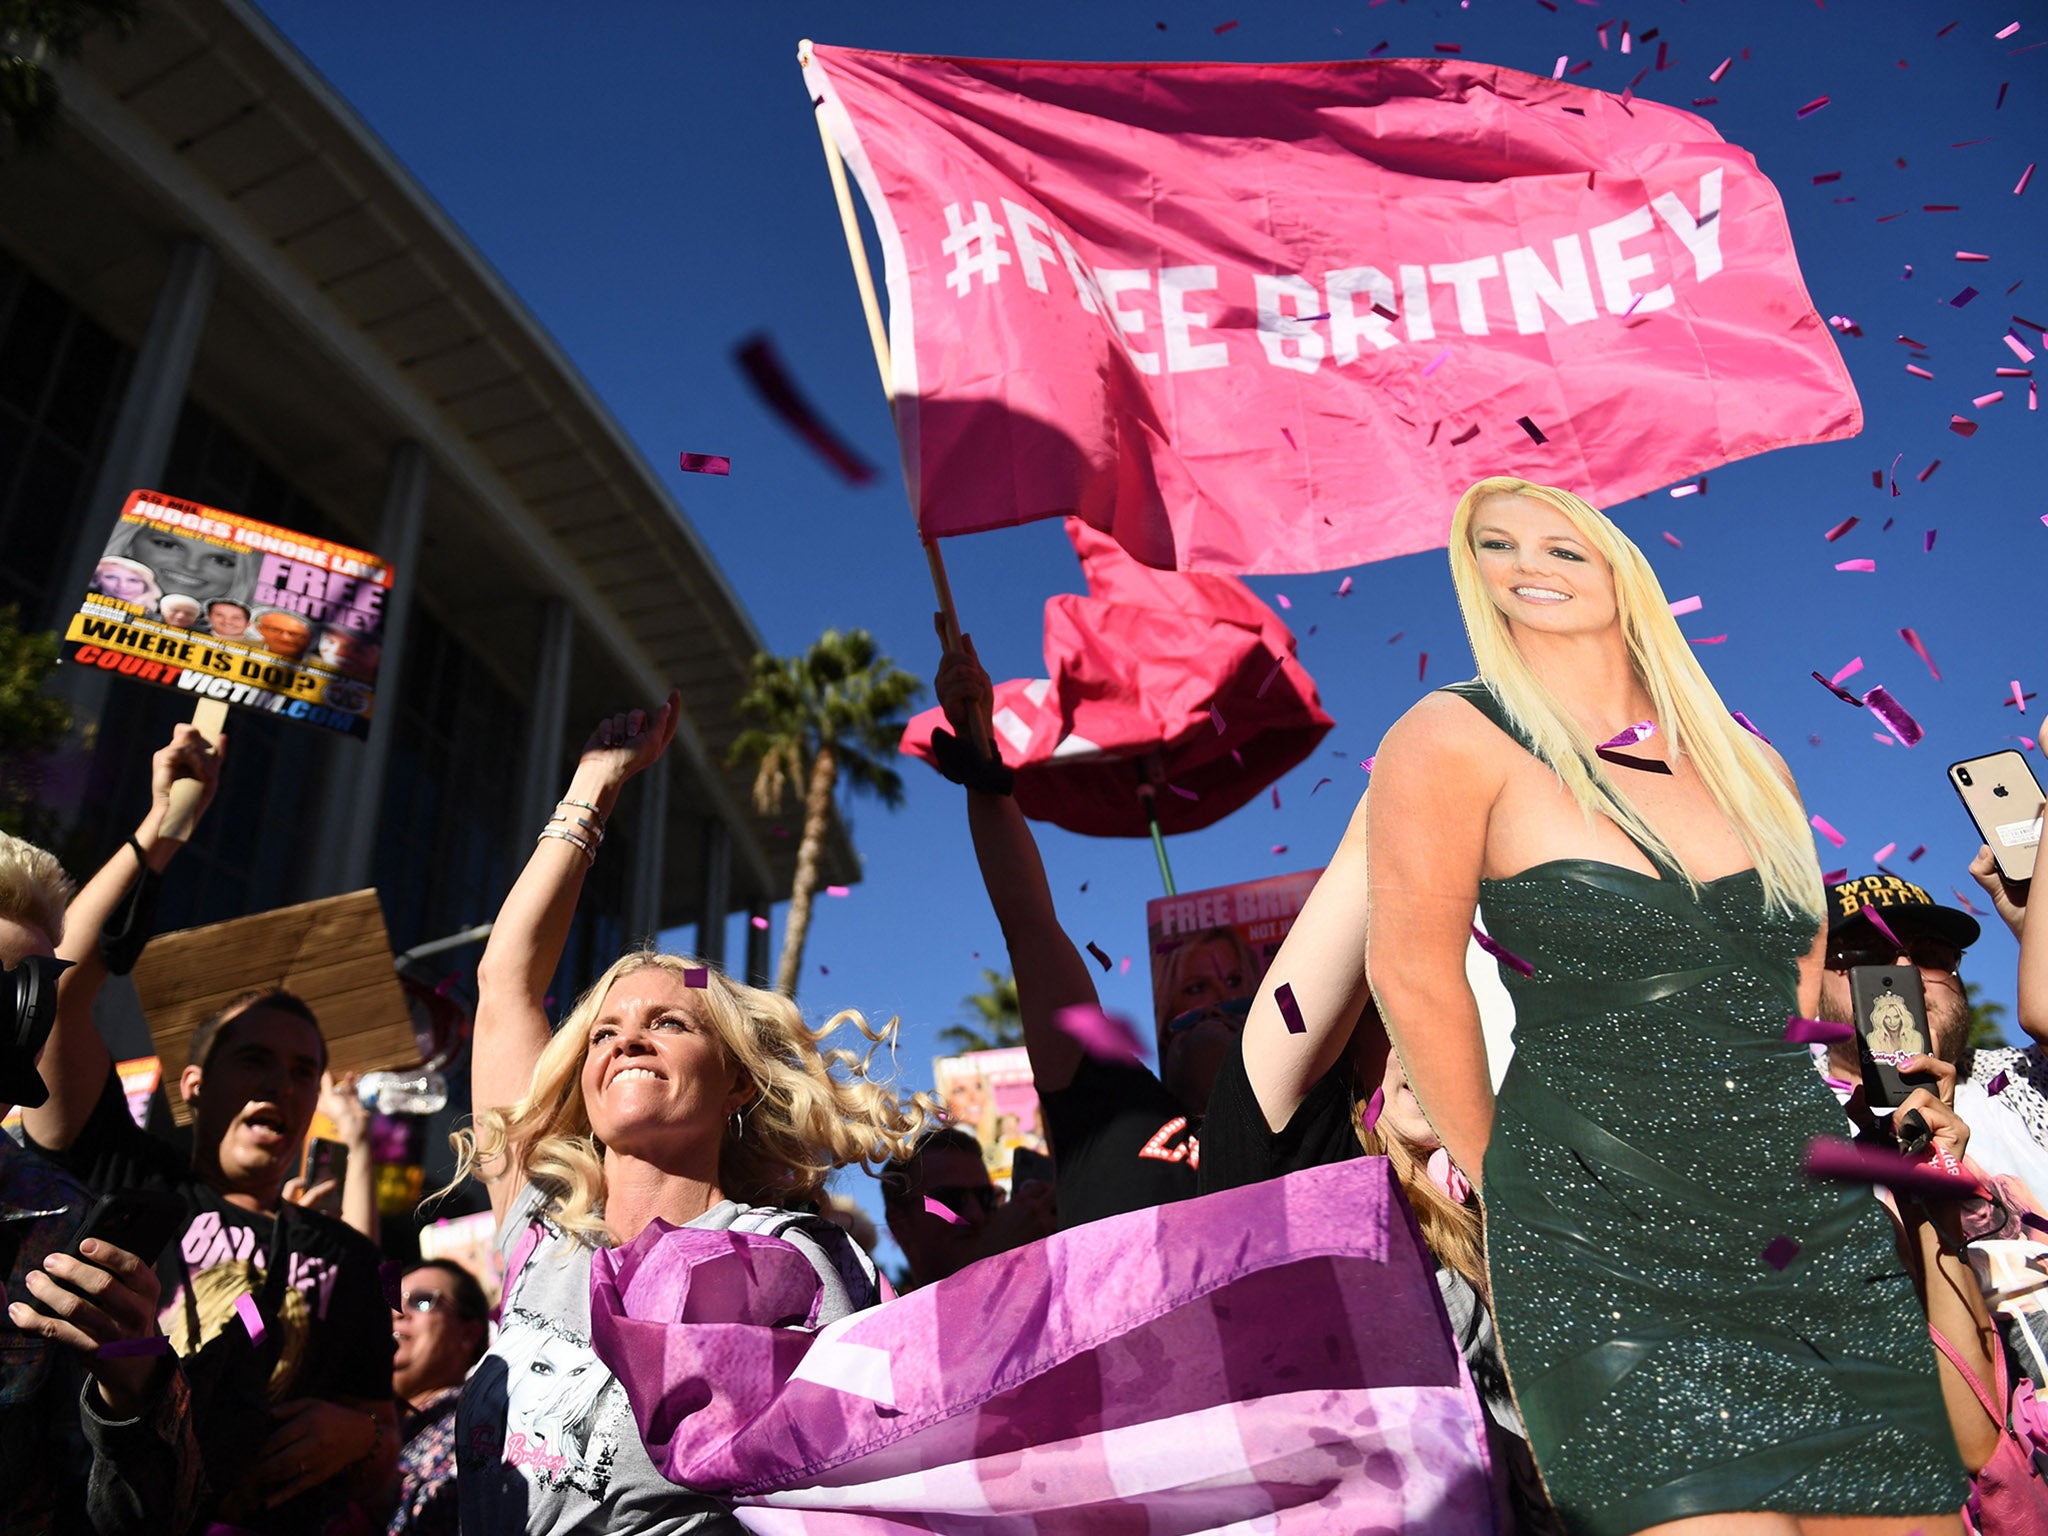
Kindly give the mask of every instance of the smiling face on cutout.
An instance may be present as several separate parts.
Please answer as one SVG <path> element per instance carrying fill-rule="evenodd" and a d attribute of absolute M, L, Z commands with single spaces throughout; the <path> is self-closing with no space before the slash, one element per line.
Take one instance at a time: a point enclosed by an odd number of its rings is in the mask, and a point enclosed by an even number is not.
<path fill-rule="evenodd" d="M 1520 496 L 1500 495 L 1489 498 L 1472 517 L 1472 538 L 1478 569 L 1492 600 L 1515 629 L 1562 636 L 1596 633 L 1616 623 L 1618 613 L 1613 572 L 1608 562 L 1562 512 L 1542 502 Z"/>
<path fill-rule="evenodd" d="M 580 1084 L 592 1131 L 607 1149 L 679 1170 L 700 1161 L 708 1148 L 712 1171 L 729 1117 L 749 1098 L 698 993 L 670 970 L 650 965 L 614 980 L 589 1026 Z"/>
<path fill-rule="evenodd" d="M 162 591 L 188 594 L 201 603 L 233 594 L 246 556 L 239 550 L 222 547 L 166 528 L 150 526 L 139 531 L 131 540 L 126 554 L 151 568 Z"/>

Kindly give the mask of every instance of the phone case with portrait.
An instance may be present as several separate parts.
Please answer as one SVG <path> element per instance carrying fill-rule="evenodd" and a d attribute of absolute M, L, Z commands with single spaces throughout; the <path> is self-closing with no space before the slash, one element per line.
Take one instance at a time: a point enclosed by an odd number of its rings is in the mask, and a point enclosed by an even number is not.
<path fill-rule="evenodd" d="M 1898 1063 L 1907 1056 L 1933 1054 L 1919 970 L 1910 966 L 1858 966 L 1848 970 L 1867 1104 L 1874 1110 L 1896 1109 L 1915 1088 L 1934 1088 L 1937 1080 L 1932 1073 L 1903 1073 Z"/>

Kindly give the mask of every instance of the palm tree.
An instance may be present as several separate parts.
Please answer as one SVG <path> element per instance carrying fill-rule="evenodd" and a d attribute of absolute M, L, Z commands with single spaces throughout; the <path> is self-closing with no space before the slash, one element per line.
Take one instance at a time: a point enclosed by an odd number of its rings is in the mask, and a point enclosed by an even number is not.
<path fill-rule="evenodd" d="M 2001 1002 L 1980 997 L 1974 984 L 1965 981 L 1962 987 L 1969 1012 L 1969 1028 L 1965 1043 L 1972 1049 L 2005 1047 L 2009 1044 L 2001 1022 L 2006 1010 Z"/>
<path fill-rule="evenodd" d="M 985 990 L 968 994 L 961 1001 L 979 1017 L 973 1024 L 954 1024 L 940 1031 L 938 1038 L 943 1048 L 954 1055 L 1019 1046 L 1023 1044 L 1021 1013 L 1014 974 L 982 968 Z"/>
<path fill-rule="evenodd" d="M 902 803 L 903 783 L 888 761 L 898 750 L 909 706 L 921 694 L 924 684 L 881 653 L 869 631 L 827 629 L 803 656 L 782 657 L 760 652 L 753 658 L 751 682 L 735 708 L 755 723 L 734 741 L 727 761 L 757 763 L 752 800 L 759 811 L 772 814 L 801 785 L 803 823 L 775 989 L 794 998 L 835 791 L 842 777 L 853 789 L 872 793 L 891 809 Z"/>

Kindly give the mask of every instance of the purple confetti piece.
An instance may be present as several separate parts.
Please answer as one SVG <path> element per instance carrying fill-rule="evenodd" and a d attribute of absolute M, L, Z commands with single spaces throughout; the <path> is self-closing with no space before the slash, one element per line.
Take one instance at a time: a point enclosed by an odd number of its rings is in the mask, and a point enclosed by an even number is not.
<path fill-rule="evenodd" d="M 1901 628 L 1899 632 L 1900 636 L 1928 667 L 1934 679 L 1940 681 L 1941 675 L 1927 648 L 1913 628 Z"/>
<path fill-rule="evenodd" d="M 1913 747 L 1925 737 L 1924 729 L 1882 686 L 1869 689 L 1864 696 L 1864 703 L 1906 747 Z"/>
<path fill-rule="evenodd" d="M 1423 370 L 1423 376 L 1426 377 L 1433 373 L 1444 362 L 1449 358 L 1452 350 L 1448 347 L 1444 347 Z"/>
<path fill-rule="evenodd" d="M 1298 452 L 1299 450 L 1290 430 L 1284 426 L 1280 428 L 1281 433 L 1286 440 L 1290 449 Z"/>
<path fill-rule="evenodd" d="M 1058 1009 L 1053 1018 L 1056 1026 L 1082 1047 L 1092 1058 L 1108 1062 L 1142 1061 L 1142 1052 L 1132 1026 L 1124 1019 L 1107 1013 L 1096 1004 L 1077 1004 Z"/>
<path fill-rule="evenodd" d="M 1908 948 L 1874 906 L 1865 905 L 1859 909 L 1859 913 L 1894 947 L 1895 953 L 1909 953 Z"/>
<path fill-rule="evenodd" d="M 1657 732 L 1655 720 L 1644 720 L 1633 724 L 1609 739 L 1598 744 L 1599 749 L 1618 749 L 1637 745 Z"/>
<path fill-rule="evenodd" d="M 1985 1092 L 1990 1096 L 1995 1096 L 2003 1092 L 2009 1085 L 2008 1073 L 2004 1070 L 2000 1070 L 1986 1085 Z"/>
<path fill-rule="evenodd" d="M 1263 699 L 1273 682 L 1279 677 L 1285 666 L 1285 656 L 1276 660 L 1255 694 L 1256 698 Z"/>
<path fill-rule="evenodd" d="M 709 967 L 684 967 L 683 977 L 686 988 L 695 989 L 704 989 L 709 987 Z"/>
<path fill-rule="evenodd" d="M 1771 740 L 1755 726 L 1744 713 L 1738 710 L 1729 712 L 1738 724 L 1769 746 Z"/>
<path fill-rule="evenodd" d="M 1330 777 L 1320 778 L 1311 791 L 1311 796 L 1325 785 L 1334 782 Z"/>
<path fill-rule="evenodd" d="M 1192 802 L 1200 800 L 1199 792 L 1192 791 L 1175 784 L 1168 783 L 1167 788 L 1173 793 L 1182 798 Z"/>
<path fill-rule="evenodd" d="M 1762 1251 L 1762 1259 L 1775 1269 L 1782 1272 L 1795 1260 L 1801 1251 L 1801 1245 L 1788 1237 L 1781 1235 L 1771 1240 Z"/>
<path fill-rule="evenodd" d="M 1527 433 L 1535 445 L 1544 445 L 1547 441 L 1546 435 L 1536 425 L 1531 418 L 1526 415 L 1517 419 L 1517 424 Z"/>
<path fill-rule="evenodd" d="M 1795 1015 L 1788 1018 L 1783 1037 L 1787 1042 L 1810 1045 L 1819 1044 L 1825 1045 L 1848 1040 L 1854 1037 L 1855 1031 L 1853 1025 L 1801 1017 Z"/>
<path fill-rule="evenodd" d="M 1483 950 L 1501 963 L 1525 977 L 1533 977 L 1535 969 L 1529 962 L 1515 954 L 1473 925 L 1471 929 L 1472 938 Z"/>
<path fill-rule="evenodd" d="M 729 476 L 731 469 L 729 456 L 702 454 L 685 452 L 680 455 L 680 467 L 685 472 Z"/>
<path fill-rule="evenodd" d="M 1361 1115 L 1361 1126 L 1370 1133 L 1375 1129 L 1384 1112 L 1385 1100 L 1385 1087 L 1376 1087 L 1369 1099 Z"/>
<path fill-rule="evenodd" d="M 1846 868 L 1823 872 L 1823 885 L 1833 886 L 1847 879 L 1848 872 Z"/>
<path fill-rule="evenodd" d="M 1111 969 L 1113 961 L 1092 939 L 1085 946 L 1089 953 L 1098 963 L 1105 972 Z"/>
<path fill-rule="evenodd" d="M 381 1289 L 391 1311 L 400 1311 L 402 1306 L 402 1293 L 401 1286 L 404 1267 L 400 1261 L 388 1260 L 379 1263 L 378 1272 Z"/>
<path fill-rule="evenodd" d="M 1218 735 L 1224 734 L 1227 728 L 1225 720 L 1219 708 L 1212 703 L 1208 709 L 1208 715 L 1211 723 Z"/>
<path fill-rule="evenodd" d="M 1961 308 L 1967 305 L 1978 296 L 1978 290 L 1971 286 L 1967 286 L 1948 302 L 1952 307 Z"/>
<path fill-rule="evenodd" d="M 1359 767 L 1370 774 L 1376 761 L 1376 754 L 1360 760 Z"/>
<path fill-rule="evenodd" d="M 1632 756 L 1605 748 L 1596 748 L 1596 756 L 1605 761 L 1623 767 L 1658 774 L 1671 775 L 1672 769 L 1665 763 L 1659 760 Z"/>
<path fill-rule="evenodd" d="M 1816 670 L 1809 674 L 1839 699 L 1857 707 L 1866 707 L 1863 699 L 1858 697 Z"/>
<path fill-rule="evenodd" d="M 1275 999 L 1290 1034 L 1305 1034 L 1307 1027 L 1290 985 L 1283 982 L 1276 990 Z"/>
<path fill-rule="evenodd" d="M 1288 850 L 1288 844 L 1281 843 L 1272 845 L 1270 851 L 1272 855 L 1276 856 L 1285 854 Z"/>
<path fill-rule="evenodd" d="M 165 1355 L 171 1352 L 170 1341 L 160 1333 L 146 1336 L 109 1341 L 98 1346 L 94 1352 L 97 1358 L 110 1359 L 148 1357 Z"/>
<path fill-rule="evenodd" d="M 1860 517 L 1852 516 L 1824 532 L 1824 537 L 1827 541 L 1832 542 L 1837 540 L 1858 525 Z"/>
<path fill-rule="evenodd" d="M 236 1314 L 241 1321 L 252 1345 L 260 1346 L 265 1338 L 267 1330 L 261 1313 L 253 1296 L 245 1292 L 236 1298 L 233 1307 Z"/>
<path fill-rule="evenodd" d="M 1859 1146 L 1838 1138 L 1819 1136 L 1809 1142 L 1803 1167 L 1809 1179 L 1858 1184 L 1882 1184 L 1899 1193 L 1938 1199 L 1965 1199 L 1982 1192 L 1974 1179 L 1947 1173 L 1932 1165 L 1913 1162 L 1900 1155 L 1872 1147 Z"/>
<path fill-rule="evenodd" d="M 1829 96 L 1823 95 L 1816 98 L 1798 109 L 1795 114 L 1796 119 L 1802 120 L 1827 106 L 1831 100 Z"/>
<path fill-rule="evenodd" d="M 923 1207 L 926 1213 L 932 1215 L 953 1226 L 966 1226 L 964 1219 L 944 1204 L 929 1196 L 924 1196 Z"/>

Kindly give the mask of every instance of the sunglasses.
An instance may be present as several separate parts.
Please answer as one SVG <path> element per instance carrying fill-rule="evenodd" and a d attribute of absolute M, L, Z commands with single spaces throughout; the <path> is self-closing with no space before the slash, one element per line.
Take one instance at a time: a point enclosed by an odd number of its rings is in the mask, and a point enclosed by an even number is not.
<path fill-rule="evenodd" d="M 968 1215 L 970 1206 L 978 1205 L 984 1215 L 991 1213 L 1002 1203 L 1003 1191 L 992 1185 L 970 1185 L 966 1186 L 939 1186 L 926 1189 L 927 1196 L 948 1208 L 956 1215 L 964 1218 Z"/>
<path fill-rule="evenodd" d="M 452 1299 L 435 1291 L 414 1290 L 403 1293 L 398 1311 L 424 1314 L 453 1307 Z"/>
<path fill-rule="evenodd" d="M 1860 966 L 1884 966 L 1894 964 L 1901 953 L 1905 954 L 1914 966 L 1923 970 L 1950 973 L 1958 971 L 1963 952 L 1961 947 L 1949 941 L 1931 937 L 1916 937 L 1906 942 L 1903 950 L 1883 939 L 1852 945 L 1830 946 L 1827 962 L 1829 969 L 1842 970 Z"/>
<path fill-rule="evenodd" d="M 1192 1028 L 1213 1014 L 1229 1018 L 1244 1019 L 1250 1011 L 1254 1001 L 1252 997 L 1230 999 L 1219 1003 L 1205 1005 L 1173 1017 L 1168 1021 L 1166 1028 L 1168 1033 L 1180 1033 Z"/>

